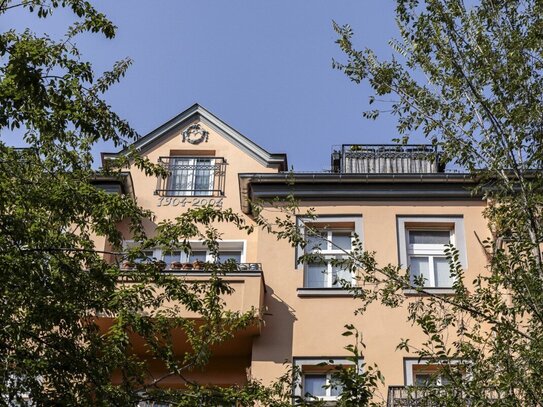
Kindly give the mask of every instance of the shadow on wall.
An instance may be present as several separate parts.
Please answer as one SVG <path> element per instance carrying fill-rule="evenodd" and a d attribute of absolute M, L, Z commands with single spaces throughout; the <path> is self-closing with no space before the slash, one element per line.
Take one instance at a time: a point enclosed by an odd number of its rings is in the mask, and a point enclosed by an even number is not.
<path fill-rule="evenodd" d="M 256 337 L 253 344 L 252 361 L 262 361 L 273 362 L 282 364 L 286 361 L 292 361 L 293 327 L 295 319 L 295 310 L 273 292 L 275 291 L 270 287 L 266 285 L 266 296 L 265 301 L 266 309 L 263 315 L 264 323 L 260 336 Z"/>

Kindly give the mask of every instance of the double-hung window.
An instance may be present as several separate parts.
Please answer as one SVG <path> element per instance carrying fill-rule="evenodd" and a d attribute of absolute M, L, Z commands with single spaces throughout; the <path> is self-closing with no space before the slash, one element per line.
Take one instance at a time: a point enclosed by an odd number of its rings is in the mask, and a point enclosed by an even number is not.
<path fill-rule="evenodd" d="M 170 174 L 167 187 L 168 195 L 179 196 L 213 196 L 214 188 L 215 160 L 211 158 L 172 157 L 169 166 Z"/>
<path fill-rule="evenodd" d="M 451 383 L 451 375 L 457 376 L 458 375 L 464 379 L 469 379 L 469 375 L 467 373 L 467 365 L 455 359 L 449 360 L 445 363 L 442 364 L 432 363 L 429 360 L 409 358 L 404 360 L 405 378 L 407 386 L 429 387 L 438 386 L 444 386 Z"/>
<path fill-rule="evenodd" d="M 303 399 L 307 401 L 322 401 L 324 405 L 335 405 L 343 391 L 341 382 L 335 377 L 339 369 L 354 369 L 353 373 L 362 374 L 363 359 L 358 360 L 356 365 L 352 360 L 341 358 L 332 357 L 328 358 L 294 357 L 293 364 L 295 371 L 294 396 L 299 399 Z"/>
<path fill-rule="evenodd" d="M 352 229 L 314 229 L 310 227 L 307 230 L 307 240 L 306 253 L 315 256 L 315 261 L 311 261 L 306 264 L 305 273 L 305 282 L 304 286 L 307 288 L 325 288 L 340 287 L 347 282 L 352 285 L 353 279 L 353 275 L 344 265 L 338 264 L 334 264 L 334 260 L 340 262 L 347 257 L 352 248 Z"/>
<path fill-rule="evenodd" d="M 414 381 L 414 385 L 419 387 L 434 386 L 442 386 L 450 384 L 450 379 L 445 375 L 439 372 L 435 369 L 425 369 L 423 370 L 417 370 L 413 372 Z"/>
<path fill-rule="evenodd" d="M 399 261 L 402 267 L 409 269 L 411 284 L 430 289 L 445 289 L 438 292 L 445 292 L 451 289 L 455 281 L 451 274 L 451 267 L 446 255 L 446 251 L 449 245 L 454 246 L 458 253 L 459 264 L 466 270 L 467 266 L 467 258 L 463 216 L 398 216 Z"/>
<path fill-rule="evenodd" d="M 427 229 L 409 228 L 406 232 L 408 263 L 410 270 L 411 284 L 419 284 L 423 281 L 423 287 L 452 287 L 454 280 L 451 276 L 450 271 L 450 265 L 445 253 L 447 246 L 454 243 L 454 234 L 452 229 Z"/>
<path fill-rule="evenodd" d="M 334 380 L 333 372 L 322 372 L 320 373 L 304 373 L 302 376 L 302 388 L 304 397 L 311 399 L 311 398 L 326 401 L 336 401 L 342 392 L 342 386 Z"/>

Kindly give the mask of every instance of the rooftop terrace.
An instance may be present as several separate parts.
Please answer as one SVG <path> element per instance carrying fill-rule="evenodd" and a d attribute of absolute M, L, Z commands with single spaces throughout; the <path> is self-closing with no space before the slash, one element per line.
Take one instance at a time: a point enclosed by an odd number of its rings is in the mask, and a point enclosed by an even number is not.
<path fill-rule="evenodd" d="M 331 158 L 331 172 L 342 174 L 406 174 L 437 173 L 444 172 L 445 167 L 445 163 L 441 161 L 441 156 L 436 147 L 428 144 L 418 145 L 372 144 L 342 144 L 344 145 L 334 147 Z"/>

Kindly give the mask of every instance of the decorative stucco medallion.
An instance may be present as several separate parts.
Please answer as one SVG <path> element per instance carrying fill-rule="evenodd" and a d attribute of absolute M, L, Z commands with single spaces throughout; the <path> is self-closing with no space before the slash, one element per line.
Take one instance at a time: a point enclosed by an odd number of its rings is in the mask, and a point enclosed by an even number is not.
<path fill-rule="evenodd" d="M 209 132 L 201 128 L 200 124 L 193 124 L 188 127 L 183 131 L 182 136 L 183 136 L 182 141 L 187 142 L 191 144 L 199 144 L 203 142 L 207 142 L 208 140 Z"/>

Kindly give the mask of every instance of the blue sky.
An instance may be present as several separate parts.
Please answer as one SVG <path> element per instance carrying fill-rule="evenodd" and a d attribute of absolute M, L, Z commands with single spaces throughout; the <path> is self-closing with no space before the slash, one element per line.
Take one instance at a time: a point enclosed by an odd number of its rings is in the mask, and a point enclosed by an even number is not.
<path fill-rule="evenodd" d="M 290 165 L 299 171 L 329 169 L 331 146 L 344 143 L 386 143 L 396 136 L 394 118 L 384 115 L 375 122 L 362 118 L 362 112 L 368 108 L 369 87 L 357 85 L 331 66 L 332 58 L 342 60 L 343 56 L 335 43 L 336 36 L 332 29 L 332 19 L 341 24 L 349 23 L 355 31 L 355 42 L 359 47 L 368 46 L 385 58 L 393 55 L 387 40 L 397 36 L 393 0 L 164 0 L 151 2 L 140 0 L 103 0 L 92 2 L 118 26 L 117 36 L 112 42 L 97 35 L 86 35 L 77 41 L 86 58 L 92 60 L 97 70 L 108 69 L 116 59 L 131 57 L 134 62 L 126 77 L 105 95 L 113 108 L 131 123 L 142 136 L 196 102 L 201 104 L 242 133 L 269 151 L 287 153 Z M 29 26 L 38 32 L 45 31 L 60 36 L 71 17 L 62 12 L 46 23 L 38 22 L 26 13 L 17 11 L 3 16 L 0 28 Z M 110 146 L 100 145 L 99 150 L 113 150 Z"/>

